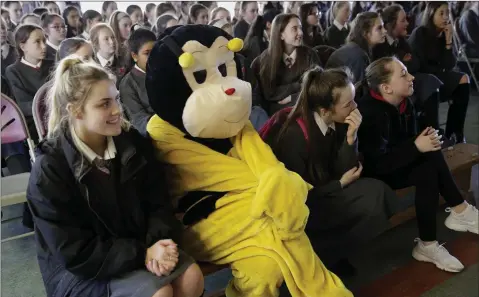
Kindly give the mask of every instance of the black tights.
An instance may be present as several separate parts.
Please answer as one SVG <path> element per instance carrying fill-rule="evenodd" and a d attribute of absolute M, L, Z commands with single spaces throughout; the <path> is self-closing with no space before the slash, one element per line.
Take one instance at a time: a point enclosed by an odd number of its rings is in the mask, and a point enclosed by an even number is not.
<path fill-rule="evenodd" d="M 394 189 L 399 189 L 414 185 L 416 189 L 415 196 L 415 201 L 416 213 L 420 238 L 424 241 L 432 241 L 436 240 L 436 214 L 440 195 L 444 198 L 449 206 L 452 207 L 462 204 L 464 200 L 451 174 L 441 151 L 423 153 L 414 163 L 391 174 L 381 178 Z"/>
<path fill-rule="evenodd" d="M 469 101 L 470 89 L 470 84 L 459 84 L 457 88 L 454 91 L 451 97 L 452 99 L 452 103 L 449 108 L 447 117 L 447 121 L 446 132 L 445 134 L 448 138 L 454 133 L 458 142 L 462 142 L 464 135 L 464 128 L 468 105 Z"/>

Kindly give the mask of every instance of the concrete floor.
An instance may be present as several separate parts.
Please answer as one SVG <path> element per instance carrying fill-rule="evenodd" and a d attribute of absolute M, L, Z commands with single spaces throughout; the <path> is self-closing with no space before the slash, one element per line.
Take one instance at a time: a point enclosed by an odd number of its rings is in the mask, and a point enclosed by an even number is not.
<path fill-rule="evenodd" d="M 351 260 L 358 270 L 358 275 L 350 279 L 344 279 L 345 284 L 353 290 L 357 289 L 390 272 L 394 269 L 412 261 L 411 252 L 417 232 L 415 225 L 415 220 L 386 232 L 370 243 L 354 256 Z M 14 297 L 46 297 L 43 284 L 36 259 L 34 238 L 31 236 L 1 244 L 1 296 Z M 477 265 L 469 268 L 459 276 L 449 280 L 440 286 L 429 292 L 421 297 L 476 297 L 478 292 L 477 281 L 479 275 Z M 2 209 L 4 213 L 1 226 L 1 235 L 2 239 L 27 232 L 21 225 L 22 204 Z M 466 123 L 466 137 L 468 142 L 479 144 L 479 97 L 476 92 L 471 98 Z M 206 279 L 206 290 L 212 290 L 223 287 L 228 281 L 231 276 L 230 270 L 224 270 Z M 458 234 L 445 228 L 443 222 L 445 218 L 444 212 L 440 211 L 438 222 L 438 233 L 441 241 L 447 241 L 455 238 Z M 441 118 L 444 123 L 448 105 L 445 103 L 441 105 Z"/>

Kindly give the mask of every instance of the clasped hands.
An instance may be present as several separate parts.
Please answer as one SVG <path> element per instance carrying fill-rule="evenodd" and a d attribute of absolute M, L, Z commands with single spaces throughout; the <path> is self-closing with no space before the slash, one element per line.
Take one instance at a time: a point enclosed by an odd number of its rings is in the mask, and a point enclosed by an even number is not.
<path fill-rule="evenodd" d="M 179 256 L 177 244 L 173 240 L 169 239 L 160 240 L 147 249 L 145 263 L 147 270 L 156 275 L 160 277 L 170 275 L 175 268 L 178 262 Z"/>

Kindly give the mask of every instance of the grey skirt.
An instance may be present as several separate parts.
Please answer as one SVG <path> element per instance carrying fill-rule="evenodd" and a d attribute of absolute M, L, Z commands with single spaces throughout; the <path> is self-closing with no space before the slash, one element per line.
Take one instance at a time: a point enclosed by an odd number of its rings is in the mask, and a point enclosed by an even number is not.
<path fill-rule="evenodd" d="M 143 270 L 137 270 L 126 274 L 109 282 L 109 293 L 108 297 L 151 297 L 161 288 L 171 283 L 188 269 L 195 262 L 194 259 L 179 248 L 179 261 L 174 271 L 170 275 L 159 277 L 145 269 Z"/>

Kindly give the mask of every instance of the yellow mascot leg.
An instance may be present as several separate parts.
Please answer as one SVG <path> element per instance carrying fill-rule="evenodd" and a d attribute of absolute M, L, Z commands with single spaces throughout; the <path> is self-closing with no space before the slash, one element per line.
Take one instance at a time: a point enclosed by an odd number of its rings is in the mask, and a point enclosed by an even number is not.
<path fill-rule="evenodd" d="M 230 282 L 226 290 L 226 297 L 279 297 L 279 288 L 283 282 L 283 278 L 281 270 L 276 261 L 266 256 L 254 256 L 252 257 L 243 259 L 233 262 L 231 266 L 234 278 Z"/>

